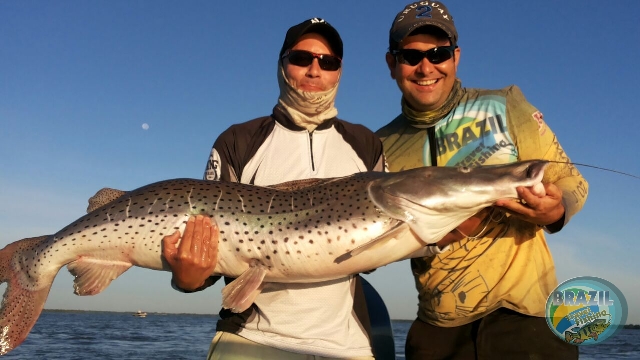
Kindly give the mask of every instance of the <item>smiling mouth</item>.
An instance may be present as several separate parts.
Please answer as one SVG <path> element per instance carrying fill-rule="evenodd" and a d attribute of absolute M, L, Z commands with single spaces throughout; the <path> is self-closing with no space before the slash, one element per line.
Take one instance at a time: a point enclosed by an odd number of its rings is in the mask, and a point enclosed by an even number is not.
<path fill-rule="evenodd" d="M 432 79 L 428 80 L 415 80 L 414 83 L 421 86 L 427 86 L 432 85 L 438 82 L 438 79 Z"/>

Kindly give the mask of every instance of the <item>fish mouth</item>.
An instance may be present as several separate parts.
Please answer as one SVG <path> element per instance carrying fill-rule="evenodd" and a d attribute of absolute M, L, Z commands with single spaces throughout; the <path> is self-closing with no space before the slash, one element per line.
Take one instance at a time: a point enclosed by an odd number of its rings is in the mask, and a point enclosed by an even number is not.
<path fill-rule="evenodd" d="M 527 181 L 532 183 L 526 186 L 532 186 L 542 182 L 542 181 L 546 167 L 549 165 L 549 162 L 544 160 L 535 160 L 524 164 L 525 168 L 521 170 L 524 174 Z"/>

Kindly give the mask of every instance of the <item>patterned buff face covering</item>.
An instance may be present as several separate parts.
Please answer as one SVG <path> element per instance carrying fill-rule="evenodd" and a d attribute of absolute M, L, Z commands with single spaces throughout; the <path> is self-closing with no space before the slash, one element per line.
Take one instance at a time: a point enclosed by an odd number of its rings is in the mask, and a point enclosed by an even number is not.
<path fill-rule="evenodd" d="M 418 128 L 427 128 L 434 125 L 451 111 L 456 105 L 462 96 L 463 94 L 460 80 L 456 79 L 451 92 L 443 105 L 439 108 L 431 111 L 423 112 L 419 112 L 411 109 L 403 96 L 401 101 L 402 113 L 409 121 L 411 126 Z"/>
<path fill-rule="evenodd" d="M 311 132 L 320 124 L 326 120 L 337 116 L 338 112 L 334 105 L 340 78 L 331 89 L 320 92 L 311 92 L 298 90 L 292 85 L 286 77 L 283 67 L 279 60 L 278 65 L 278 82 L 280 90 L 280 95 L 278 101 L 281 108 L 290 115 L 295 124 L 306 129 Z"/>

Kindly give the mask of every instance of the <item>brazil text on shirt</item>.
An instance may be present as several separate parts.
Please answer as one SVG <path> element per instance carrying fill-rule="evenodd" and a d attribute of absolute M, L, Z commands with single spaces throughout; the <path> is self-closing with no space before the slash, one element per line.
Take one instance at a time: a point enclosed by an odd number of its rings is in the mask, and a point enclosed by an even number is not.
<path fill-rule="evenodd" d="M 506 163 L 516 161 L 518 154 L 510 135 L 507 126 L 506 98 L 502 96 L 488 95 L 473 98 L 461 103 L 442 121 L 436 127 L 436 140 L 438 148 L 438 163 L 447 166 L 477 166 L 487 163 Z M 427 143 L 425 149 L 429 148 Z"/>

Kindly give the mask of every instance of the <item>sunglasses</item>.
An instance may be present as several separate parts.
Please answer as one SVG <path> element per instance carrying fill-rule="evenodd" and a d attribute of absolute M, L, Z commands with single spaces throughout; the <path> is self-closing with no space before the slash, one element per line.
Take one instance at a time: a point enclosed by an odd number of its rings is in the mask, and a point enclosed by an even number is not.
<path fill-rule="evenodd" d="M 282 58 L 287 57 L 290 63 L 295 66 L 306 67 L 312 64 L 314 59 L 318 59 L 318 63 L 320 68 L 326 71 L 337 71 L 341 66 L 341 59 L 336 56 L 325 54 L 319 54 L 303 50 L 289 50 L 283 54 Z"/>
<path fill-rule="evenodd" d="M 432 64 L 436 65 L 445 62 L 453 57 L 454 51 L 457 47 L 455 44 L 450 46 L 441 46 L 430 49 L 426 51 L 422 51 L 415 49 L 404 49 L 394 50 L 390 53 L 395 56 L 397 61 L 412 66 L 417 66 L 425 57 Z"/>

